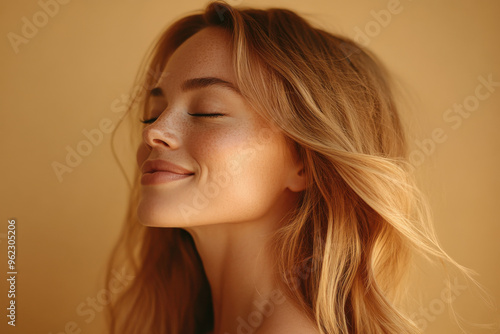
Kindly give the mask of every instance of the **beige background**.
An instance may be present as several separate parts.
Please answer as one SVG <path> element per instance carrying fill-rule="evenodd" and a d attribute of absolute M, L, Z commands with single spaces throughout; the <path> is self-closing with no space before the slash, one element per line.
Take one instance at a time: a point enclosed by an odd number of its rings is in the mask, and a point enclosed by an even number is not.
<path fill-rule="evenodd" d="M 63 174 L 61 183 L 51 166 L 54 161 L 64 163 L 68 147 L 75 149 L 80 142 L 86 139 L 82 131 L 96 129 L 107 118 L 114 125 L 123 113 L 120 108 L 126 98 L 144 52 L 156 35 L 173 19 L 205 5 L 205 1 L 74 0 L 59 6 L 58 12 L 44 22 L 40 4 L 34 0 L 2 2 L 0 13 L 1 53 L 0 106 L 1 155 L 0 240 L 2 277 L 6 276 L 7 219 L 17 219 L 17 327 L 6 326 L 7 286 L 4 278 L 0 284 L 1 316 L 0 332 L 13 333 L 72 333 L 70 324 L 74 321 L 82 333 L 98 333 L 103 323 L 103 314 L 98 303 L 93 312 L 89 305 L 103 288 L 102 275 L 105 259 L 117 235 L 124 214 L 127 185 L 113 157 L 110 144 L 111 134 L 103 133 L 103 141 L 91 147 L 89 153 L 71 173 Z M 326 28 L 355 38 L 357 29 L 370 29 L 369 47 L 376 52 L 406 87 L 408 108 L 404 112 L 415 139 L 421 142 L 432 137 L 432 131 L 442 129 L 441 140 L 419 166 L 419 173 L 434 209 L 437 231 L 445 249 L 459 262 L 477 271 L 479 280 L 496 300 L 500 300 L 499 269 L 500 130 L 500 85 L 496 87 L 456 129 L 442 117 L 454 103 L 472 102 L 480 76 L 500 82 L 500 44 L 498 39 L 500 6 L 498 1 L 465 1 L 401 0 L 398 13 L 383 27 L 377 22 L 372 13 L 388 9 L 388 1 L 283 0 L 272 2 L 273 6 L 290 8 L 312 17 Z M 444 286 L 441 281 L 429 279 L 425 284 L 423 303 L 425 309 L 417 317 L 426 321 L 426 333 L 457 333 L 459 329 L 449 320 L 438 299 Z M 467 287 L 457 296 L 454 304 L 464 317 L 474 321 L 492 321 L 499 318 L 497 310 L 485 311 L 478 307 L 478 300 Z M 16 50 L 9 41 L 9 33 L 21 34 L 26 21 L 33 22 L 33 15 L 41 27 Z M 269 2 L 258 0 L 232 0 L 235 4 L 262 6 Z"/>

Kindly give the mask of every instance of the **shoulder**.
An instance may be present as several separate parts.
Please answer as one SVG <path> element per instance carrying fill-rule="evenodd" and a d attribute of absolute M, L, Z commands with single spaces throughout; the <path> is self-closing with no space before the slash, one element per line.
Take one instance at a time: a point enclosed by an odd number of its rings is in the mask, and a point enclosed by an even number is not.
<path fill-rule="evenodd" d="M 308 318 L 309 317 L 294 306 L 289 303 L 280 305 L 280 310 L 271 315 L 254 334 L 321 334 L 315 322 Z"/>
<path fill-rule="evenodd" d="M 295 321 L 288 323 L 289 322 L 284 322 L 265 325 L 258 329 L 254 334 L 320 334 L 319 329 L 313 324 L 306 321 Z"/>
<path fill-rule="evenodd" d="M 320 334 L 320 331 L 316 328 L 296 328 L 298 327 L 290 328 L 289 326 L 281 325 L 276 328 L 263 328 L 258 330 L 255 334 Z"/>

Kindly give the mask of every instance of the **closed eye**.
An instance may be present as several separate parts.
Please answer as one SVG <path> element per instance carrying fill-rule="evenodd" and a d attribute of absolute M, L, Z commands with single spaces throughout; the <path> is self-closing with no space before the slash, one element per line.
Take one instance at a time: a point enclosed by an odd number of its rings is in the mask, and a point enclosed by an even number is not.
<path fill-rule="evenodd" d="M 224 116 L 226 115 L 222 113 L 203 113 L 193 114 L 187 113 L 190 115 L 194 117 L 205 117 L 214 118 Z M 144 124 L 150 124 L 156 121 L 157 117 L 154 118 L 143 120 L 141 118 L 140 122 L 142 122 Z"/>
<path fill-rule="evenodd" d="M 219 113 L 205 113 L 191 114 L 187 113 L 190 115 L 196 117 L 218 117 L 225 116 L 225 114 Z"/>

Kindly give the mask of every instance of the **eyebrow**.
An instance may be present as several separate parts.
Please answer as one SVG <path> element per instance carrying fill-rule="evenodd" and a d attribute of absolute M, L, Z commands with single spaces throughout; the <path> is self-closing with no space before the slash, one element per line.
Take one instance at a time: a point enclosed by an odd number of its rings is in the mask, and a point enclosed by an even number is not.
<path fill-rule="evenodd" d="M 236 93 L 241 95 L 240 90 L 232 83 L 216 77 L 201 77 L 199 78 L 195 78 L 189 79 L 183 82 L 181 89 L 183 92 L 198 89 L 214 86 L 217 86 L 229 89 Z M 150 96 L 164 96 L 163 90 L 159 87 L 156 87 L 150 90 Z"/>

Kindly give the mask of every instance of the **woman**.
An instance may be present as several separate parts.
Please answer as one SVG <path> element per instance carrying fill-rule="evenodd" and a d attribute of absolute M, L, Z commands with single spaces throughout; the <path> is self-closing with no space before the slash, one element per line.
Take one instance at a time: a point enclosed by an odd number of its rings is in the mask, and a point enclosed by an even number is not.
<path fill-rule="evenodd" d="M 122 252 L 134 270 L 135 280 L 110 305 L 110 333 L 419 333 L 418 327 L 401 305 L 414 255 L 423 254 L 457 266 L 440 248 L 433 233 L 428 206 L 416 187 L 408 157 L 406 137 L 392 95 L 392 87 L 386 70 L 372 53 L 350 40 L 313 27 L 292 11 L 281 9 L 264 10 L 235 8 L 223 2 L 213 2 L 201 13 L 190 15 L 175 22 L 161 36 L 153 49 L 141 80 L 142 93 L 137 101 L 143 125 L 137 155 L 137 172 L 131 196 L 127 224 L 111 258 L 109 269 L 116 268 Z"/>

